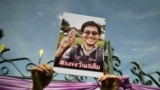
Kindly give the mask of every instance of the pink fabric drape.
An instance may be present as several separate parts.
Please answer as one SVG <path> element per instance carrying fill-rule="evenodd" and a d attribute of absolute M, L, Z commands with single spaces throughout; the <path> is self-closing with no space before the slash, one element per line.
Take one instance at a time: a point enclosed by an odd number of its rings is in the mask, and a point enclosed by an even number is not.
<path fill-rule="evenodd" d="M 95 82 L 67 82 L 57 81 L 53 81 L 43 90 L 96 90 L 94 89 L 99 90 L 99 84 Z M 0 76 L 0 90 L 31 90 L 32 84 L 32 80 L 24 79 L 9 77 L 4 76 Z M 160 90 L 160 88 L 153 87 L 149 86 L 134 84 L 126 84 L 129 82 L 124 80 L 128 80 L 126 79 L 121 80 L 123 81 L 123 82 L 120 89 L 118 90 L 127 90 L 123 88 L 131 87 L 129 88 L 132 88 L 128 90 Z"/>
<path fill-rule="evenodd" d="M 53 81 L 43 90 L 95 90 L 98 86 L 98 84 L 90 82 L 67 82 L 57 81 Z M 23 79 L 10 77 L 0 76 L 0 90 L 31 90 L 32 86 L 32 81 L 27 79 Z"/>

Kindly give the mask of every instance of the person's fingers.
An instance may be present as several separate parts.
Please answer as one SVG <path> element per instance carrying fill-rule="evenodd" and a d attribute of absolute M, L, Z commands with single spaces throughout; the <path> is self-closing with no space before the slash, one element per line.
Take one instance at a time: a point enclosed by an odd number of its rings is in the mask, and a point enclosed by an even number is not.
<path fill-rule="evenodd" d="M 35 67 L 34 66 L 31 70 L 32 77 L 34 81 L 38 81 L 35 79 L 39 78 L 39 72 L 43 72 L 43 70 L 39 68 Z"/>
<path fill-rule="evenodd" d="M 64 48 L 69 46 L 73 43 L 70 43 L 74 40 L 71 40 L 67 37 L 66 37 L 62 39 L 60 44 L 61 48 Z"/>
<path fill-rule="evenodd" d="M 107 75 L 102 75 L 104 76 L 100 76 L 98 79 L 98 81 L 102 81 L 106 79 L 107 79 Z"/>
<path fill-rule="evenodd" d="M 103 75 L 98 78 L 98 81 L 104 81 L 102 80 L 107 79 L 108 75 L 107 74 L 107 70 L 104 66 L 103 69 Z"/>
<path fill-rule="evenodd" d="M 102 76 L 101 76 L 96 80 L 101 81 Z"/>
<path fill-rule="evenodd" d="M 74 40 L 76 34 L 76 30 L 75 29 L 71 29 L 71 31 L 70 31 L 68 36 L 69 40 Z"/>
<path fill-rule="evenodd" d="M 36 75 L 36 71 L 37 71 L 35 67 L 34 66 L 31 70 L 32 77 L 34 77 Z"/>
<path fill-rule="evenodd" d="M 107 80 L 109 77 L 108 75 L 103 75 L 105 76 L 101 78 L 101 81 Z"/>
<path fill-rule="evenodd" d="M 50 68 L 51 67 L 47 65 L 49 64 L 39 64 L 41 65 L 37 65 L 37 69 L 42 70 L 42 72 L 43 72 L 48 75 L 50 75 L 50 70 L 53 70 Z"/>
<path fill-rule="evenodd" d="M 72 32 L 72 37 L 70 38 L 75 38 L 76 34 L 76 30 L 74 28 Z"/>
<path fill-rule="evenodd" d="M 44 66 L 46 71 L 49 76 L 50 76 L 54 73 L 53 68 L 53 67 L 48 64 L 44 64 L 43 66 Z"/>
<path fill-rule="evenodd" d="M 31 71 L 32 73 L 37 72 L 45 73 L 49 74 L 53 74 L 54 71 L 52 70 L 54 70 L 53 67 L 48 64 L 41 64 L 37 65 L 37 66 L 32 68 Z"/>
<path fill-rule="evenodd" d="M 104 75 L 98 78 L 99 81 L 103 81 L 109 79 L 119 79 L 119 77 L 118 76 L 110 75 Z"/>
<path fill-rule="evenodd" d="M 63 48 L 67 40 L 66 39 L 68 38 L 63 38 L 60 43 L 60 47 Z"/>
<path fill-rule="evenodd" d="M 47 70 L 46 69 L 43 64 L 39 64 L 41 65 L 37 65 L 37 69 L 41 69 L 43 72 Z"/>
<path fill-rule="evenodd" d="M 43 69 L 37 67 L 33 67 L 31 70 L 31 72 L 33 72 L 38 71 L 43 72 Z"/>
<path fill-rule="evenodd" d="M 106 75 L 107 74 L 107 70 L 104 66 L 103 70 L 103 74 Z"/>
<path fill-rule="evenodd" d="M 35 86 L 39 86 L 40 84 L 38 83 L 40 83 L 38 71 L 40 71 L 42 70 L 36 67 L 33 67 L 31 70 L 32 77 L 33 83 Z"/>
<path fill-rule="evenodd" d="M 73 28 L 69 33 L 68 38 L 72 38 L 74 33 Z"/>
<path fill-rule="evenodd" d="M 69 33 L 68 38 L 72 38 L 74 33 L 74 29 L 71 29 Z"/>
<path fill-rule="evenodd" d="M 120 77 L 119 76 L 115 76 L 115 75 L 103 75 L 103 76 L 99 77 L 99 80 L 101 83 L 102 86 L 105 86 L 104 88 L 106 88 L 107 85 L 108 87 L 112 87 L 113 90 L 118 90 L 120 84 Z M 103 87 L 102 88 L 103 88 Z M 103 89 L 102 90 L 103 90 Z"/>

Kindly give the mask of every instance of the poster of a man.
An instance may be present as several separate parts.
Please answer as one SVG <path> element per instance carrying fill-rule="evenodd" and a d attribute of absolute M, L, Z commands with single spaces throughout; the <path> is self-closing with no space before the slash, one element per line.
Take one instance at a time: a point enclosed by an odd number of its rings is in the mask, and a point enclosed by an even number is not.
<path fill-rule="evenodd" d="M 82 15 L 74 14 L 64 12 L 66 13 L 63 13 L 61 28 L 58 40 L 57 49 L 55 56 L 54 66 L 57 73 L 71 74 L 76 75 L 91 76 L 96 77 L 103 74 L 103 68 L 104 50 L 104 46 L 105 26 L 105 19 L 103 18 L 94 17 Z"/>

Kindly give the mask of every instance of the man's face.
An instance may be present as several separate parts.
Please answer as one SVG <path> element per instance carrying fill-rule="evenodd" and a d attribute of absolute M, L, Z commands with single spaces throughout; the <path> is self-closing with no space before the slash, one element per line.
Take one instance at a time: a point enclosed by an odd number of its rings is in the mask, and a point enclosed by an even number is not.
<path fill-rule="evenodd" d="M 83 31 L 82 36 L 83 38 L 85 43 L 90 46 L 94 46 L 96 44 L 100 37 L 100 35 L 98 31 L 98 28 L 95 26 L 88 26 L 84 28 L 84 33 Z"/>

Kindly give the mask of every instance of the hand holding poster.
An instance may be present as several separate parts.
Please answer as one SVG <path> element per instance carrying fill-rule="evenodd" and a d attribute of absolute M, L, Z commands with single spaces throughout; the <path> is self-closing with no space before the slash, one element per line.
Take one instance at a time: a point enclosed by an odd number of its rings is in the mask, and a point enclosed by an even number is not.
<path fill-rule="evenodd" d="M 105 24 L 105 19 L 103 18 L 94 17 L 81 15 L 69 13 L 64 12 L 62 19 L 61 28 L 59 35 L 57 47 L 54 64 L 55 70 L 58 73 L 69 74 L 87 76 L 98 77 L 103 74 L 103 68 L 104 50 L 104 44 Z"/>

